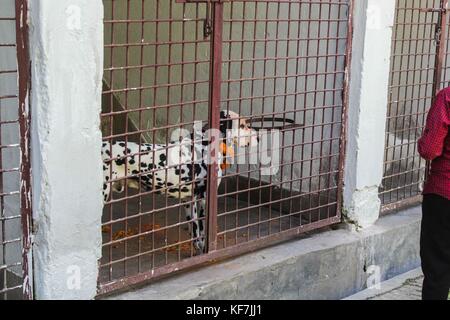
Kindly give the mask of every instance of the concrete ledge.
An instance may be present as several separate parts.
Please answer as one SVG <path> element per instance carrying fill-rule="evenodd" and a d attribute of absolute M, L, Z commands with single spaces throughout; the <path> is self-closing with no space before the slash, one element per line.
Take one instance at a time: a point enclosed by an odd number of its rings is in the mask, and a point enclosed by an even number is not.
<path fill-rule="evenodd" d="M 370 265 L 378 265 L 381 269 L 381 282 L 416 268 L 420 265 L 419 246 L 421 211 L 418 206 L 399 213 L 381 218 L 375 225 L 359 232 L 355 232 L 343 229 L 321 233 L 306 239 L 292 241 L 187 273 L 182 274 L 138 289 L 106 298 L 111 299 L 230 299 L 342 299 L 366 288 L 366 281 L 369 275 L 365 272 Z"/>
<path fill-rule="evenodd" d="M 407 282 L 423 276 L 422 269 L 418 268 L 413 270 L 395 277 L 386 281 L 381 283 L 380 289 L 373 288 L 375 289 L 367 289 L 357 293 L 342 300 L 365 300 L 381 295 L 385 294 L 404 286 Z"/>

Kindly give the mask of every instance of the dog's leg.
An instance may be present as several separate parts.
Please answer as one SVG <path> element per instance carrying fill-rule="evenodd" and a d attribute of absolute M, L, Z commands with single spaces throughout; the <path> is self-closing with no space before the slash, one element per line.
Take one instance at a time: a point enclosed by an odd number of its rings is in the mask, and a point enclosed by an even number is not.
<path fill-rule="evenodd" d="M 200 225 L 198 219 L 198 211 L 197 200 L 195 200 L 193 204 L 186 204 L 185 207 L 186 221 L 188 221 L 188 227 L 189 235 L 194 239 L 193 244 L 194 242 L 194 247 L 199 250 L 198 242 L 199 234 L 199 229 Z"/>
<path fill-rule="evenodd" d="M 185 228 L 185 230 L 187 229 L 188 230 L 190 235 L 192 236 L 192 227 L 190 222 L 192 219 L 192 208 L 191 204 L 187 204 L 185 205 L 184 205 L 186 217 L 186 221 L 188 221 L 187 228 Z"/>
<path fill-rule="evenodd" d="M 204 221 L 202 220 L 205 214 L 205 210 L 204 201 L 200 200 L 201 201 L 196 200 L 191 207 L 190 211 L 192 215 L 191 218 L 192 224 L 192 232 L 190 232 L 193 239 L 193 244 L 195 249 L 202 253 L 203 253 L 205 248 L 204 227 Z M 187 213 L 187 218 L 189 221 L 189 217 Z"/>
<path fill-rule="evenodd" d="M 198 244 L 199 229 L 198 212 L 197 200 L 195 200 L 195 201 L 191 206 L 191 211 L 192 217 L 191 215 L 192 226 L 191 224 L 192 230 L 191 235 L 194 240 L 193 242 L 196 249 L 199 249 Z"/>
<path fill-rule="evenodd" d="M 105 204 L 108 200 L 110 195 L 110 184 L 105 181 L 104 180 L 103 189 L 103 197 Z"/>
<path fill-rule="evenodd" d="M 104 202 L 105 203 L 107 202 L 110 196 L 111 188 L 111 184 L 109 183 L 110 179 L 111 178 L 109 174 L 110 172 L 110 168 L 108 164 L 104 163 L 103 166 L 103 186 L 102 190 Z M 102 155 L 103 157 L 103 152 Z"/>
<path fill-rule="evenodd" d="M 205 251 L 206 245 L 205 240 L 206 242 L 205 235 L 205 226 L 206 222 L 204 219 L 206 215 L 206 201 L 205 199 L 201 199 L 198 203 L 198 213 L 199 217 L 198 224 L 198 231 L 197 242 L 195 245 L 198 250 L 202 253 L 206 252 Z"/>

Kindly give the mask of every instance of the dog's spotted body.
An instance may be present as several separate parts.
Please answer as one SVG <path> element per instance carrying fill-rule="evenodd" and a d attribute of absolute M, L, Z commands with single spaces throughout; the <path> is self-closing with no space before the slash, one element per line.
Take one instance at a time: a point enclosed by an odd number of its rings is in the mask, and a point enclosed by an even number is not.
<path fill-rule="evenodd" d="M 172 142 L 168 145 L 156 144 L 138 144 L 131 142 L 104 142 L 102 148 L 104 180 L 103 190 L 104 202 L 108 201 L 111 191 L 119 193 L 124 191 L 126 182 L 128 187 L 146 191 L 150 191 L 187 202 L 185 206 L 186 218 L 190 222 L 189 227 L 195 248 L 203 252 L 205 247 L 205 236 L 206 194 L 208 166 L 205 160 L 209 151 L 210 142 L 205 139 L 206 128 L 202 128 L 201 133 L 199 130 L 192 133 L 190 137 L 183 138 L 180 142 Z M 227 141 L 226 137 L 227 131 L 231 132 L 231 142 L 223 146 L 217 154 L 218 187 L 224 170 L 228 165 L 227 158 L 233 156 L 233 142 L 242 147 L 256 144 L 257 139 L 255 131 L 250 129 L 244 120 L 240 119 L 238 114 L 221 111 L 221 117 L 222 121 L 220 131 L 222 141 Z"/>

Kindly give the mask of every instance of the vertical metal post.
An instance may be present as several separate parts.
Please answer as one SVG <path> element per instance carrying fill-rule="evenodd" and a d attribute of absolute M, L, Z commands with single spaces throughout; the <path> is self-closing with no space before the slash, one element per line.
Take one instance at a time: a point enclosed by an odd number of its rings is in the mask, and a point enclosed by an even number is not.
<path fill-rule="evenodd" d="M 345 73 L 343 94 L 342 127 L 340 141 L 340 150 L 338 187 L 337 206 L 337 215 L 340 220 L 342 216 L 344 183 L 345 165 L 346 156 L 347 136 L 348 123 L 349 95 L 349 88 L 351 67 L 352 55 L 353 33 L 353 16 L 354 4 L 353 0 L 350 0 L 348 6 L 347 43 L 345 65 Z"/>
<path fill-rule="evenodd" d="M 221 95 L 222 73 L 222 45 L 223 11 L 223 3 L 212 3 L 213 38 L 211 41 L 211 58 L 210 81 L 210 92 L 209 125 L 211 129 L 219 129 L 220 123 L 220 109 Z M 217 196 L 218 172 L 216 163 L 209 164 L 207 186 L 207 195 L 208 243 L 208 252 L 216 250 L 217 244 L 217 208 L 218 210 Z M 218 150 L 211 150 L 215 152 Z"/>
<path fill-rule="evenodd" d="M 30 132 L 29 120 L 30 118 L 29 104 L 30 64 L 28 34 L 27 15 L 28 9 L 27 4 L 27 0 L 15 0 L 16 20 L 16 38 L 18 69 L 18 101 L 19 103 L 18 114 L 20 133 L 20 147 L 21 153 L 20 176 L 21 181 L 20 188 L 21 219 L 22 225 L 22 236 L 23 280 L 23 295 L 24 299 L 32 299 L 33 295 L 32 288 L 32 277 L 30 276 L 31 260 L 31 235 L 30 235 L 32 219 L 31 203 L 30 146 L 29 142 Z"/>

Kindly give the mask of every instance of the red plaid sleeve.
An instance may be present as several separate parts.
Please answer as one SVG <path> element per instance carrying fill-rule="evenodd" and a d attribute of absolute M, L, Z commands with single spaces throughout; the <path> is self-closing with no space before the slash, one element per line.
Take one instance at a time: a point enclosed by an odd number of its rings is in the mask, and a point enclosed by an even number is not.
<path fill-rule="evenodd" d="M 446 137 L 447 137 L 450 124 L 450 113 L 449 100 L 447 94 L 447 90 L 441 90 L 437 96 L 435 102 L 429 111 L 425 129 L 423 135 L 419 140 L 418 147 L 419 154 L 426 160 L 433 160 L 439 157 L 443 154 Z"/>

